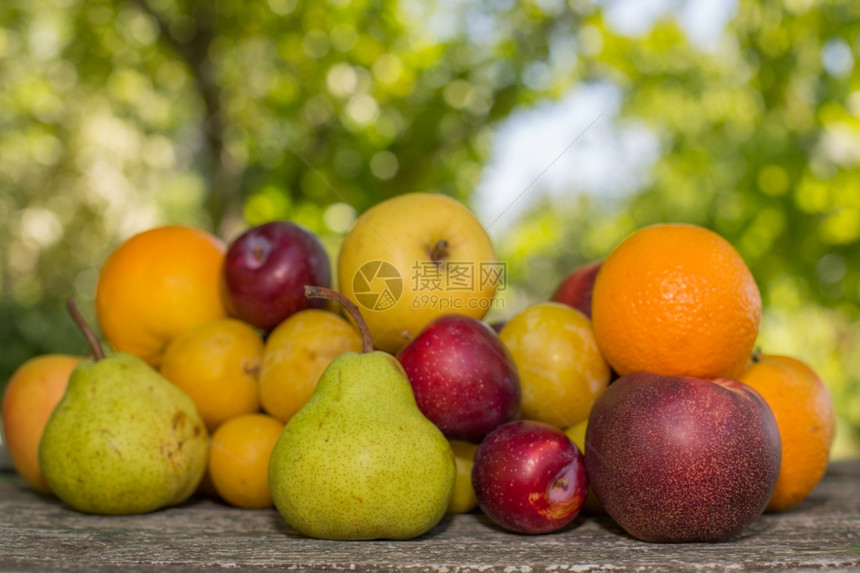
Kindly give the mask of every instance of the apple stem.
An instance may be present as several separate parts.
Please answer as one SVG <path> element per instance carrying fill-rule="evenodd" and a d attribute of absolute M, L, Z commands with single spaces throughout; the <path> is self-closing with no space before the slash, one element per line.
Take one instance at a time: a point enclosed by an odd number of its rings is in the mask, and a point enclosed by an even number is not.
<path fill-rule="evenodd" d="M 90 348 L 91 354 L 96 362 L 105 358 L 104 352 L 98 340 L 93 331 L 79 310 L 74 300 L 70 299 L 67 302 L 66 307 L 73 320 L 86 339 Z"/>
<path fill-rule="evenodd" d="M 318 298 L 336 302 L 343 306 L 349 313 L 357 324 L 362 336 L 363 353 L 374 352 L 373 341 L 369 329 L 359 310 L 355 304 L 345 296 L 338 292 L 328 288 L 317 286 L 305 285 L 305 295 L 309 298 Z"/>
<path fill-rule="evenodd" d="M 448 247 L 449 249 L 449 244 L 447 240 L 441 239 L 440 238 L 434 246 L 430 253 L 430 257 L 433 262 L 440 264 L 449 254 Z"/>

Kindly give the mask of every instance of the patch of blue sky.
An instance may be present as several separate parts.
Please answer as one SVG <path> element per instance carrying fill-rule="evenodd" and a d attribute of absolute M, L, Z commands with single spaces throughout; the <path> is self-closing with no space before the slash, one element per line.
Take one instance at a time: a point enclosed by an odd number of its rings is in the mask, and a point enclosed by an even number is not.
<path fill-rule="evenodd" d="M 620 102 L 620 90 L 612 84 L 577 85 L 560 100 L 546 101 L 513 114 L 497 129 L 492 156 L 473 197 L 473 208 L 492 236 L 503 233 L 540 200 L 547 197 L 554 201 L 563 201 L 569 196 L 584 193 L 605 197 L 614 197 L 633 192 L 647 179 L 650 168 L 660 156 L 658 137 L 644 126 L 615 121 Z M 724 36 L 725 28 L 736 7 L 736 0 L 602 0 L 607 24 L 620 33 L 632 37 L 644 34 L 661 18 L 675 17 L 694 45 L 703 50 L 717 50 Z"/>

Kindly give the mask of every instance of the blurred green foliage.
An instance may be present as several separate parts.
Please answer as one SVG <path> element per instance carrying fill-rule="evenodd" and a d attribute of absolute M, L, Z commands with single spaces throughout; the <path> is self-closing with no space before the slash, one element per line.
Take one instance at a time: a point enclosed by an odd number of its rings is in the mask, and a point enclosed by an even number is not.
<path fill-rule="evenodd" d="M 631 230 L 657 221 L 686 221 L 712 227 L 738 247 L 761 285 L 766 308 L 760 342 L 766 351 L 803 357 L 821 373 L 836 397 L 847 452 L 860 429 L 860 95 L 860 5 L 854 0 L 740 0 L 718 48 L 698 48 L 672 16 L 633 38 L 612 28 L 603 3 L 586 0 L 329 1 L 77 0 L 5 0 L 0 9 L 0 382 L 28 357 L 45 352 L 84 352 L 84 344 L 63 311 L 63 300 L 74 296 L 90 318 L 98 268 L 121 239 L 160 223 L 179 222 L 205 227 L 229 240 L 249 224 L 290 217 L 319 233 L 332 249 L 358 213 L 389 196 L 415 190 L 439 191 L 469 201 L 493 152 L 494 134 L 505 119 L 540 102 L 559 99 L 577 86 L 608 83 L 620 89 L 621 104 L 612 126 L 645 126 L 658 137 L 660 154 L 631 194 L 600 196 L 575 186 L 561 198 L 543 199 L 496 241 L 514 283 L 505 294 L 507 315 L 549 294 L 570 268 L 605 255 Z M 529 192 L 542 197 L 540 180 Z"/>
<path fill-rule="evenodd" d="M 512 254 L 509 263 L 515 280 L 539 297 L 549 295 L 557 278 L 585 261 L 602 258 L 633 229 L 659 221 L 685 221 L 713 228 L 735 245 L 749 264 L 762 291 L 765 309 L 759 344 L 765 352 L 800 356 L 816 369 L 832 390 L 840 420 L 836 453 L 857 455 L 860 424 L 860 172 L 860 6 L 857 2 L 741 1 L 720 48 L 712 52 L 694 50 L 674 20 L 659 21 L 647 35 L 633 39 L 614 36 L 599 17 L 589 22 L 601 31 L 603 48 L 591 68 L 598 78 L 611 80 L 624 91 L 618 122 L 644 123 L 659 136 L 661 155 L 635 194 L 616 198 L 577 197 L 564 204 L 543 204 L 500 244 L 501 251 Z"/>

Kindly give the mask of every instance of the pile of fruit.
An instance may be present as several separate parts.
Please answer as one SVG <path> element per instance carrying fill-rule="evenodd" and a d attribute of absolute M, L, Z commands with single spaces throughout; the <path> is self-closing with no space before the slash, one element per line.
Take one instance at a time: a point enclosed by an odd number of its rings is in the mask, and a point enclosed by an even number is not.
<path fill-rule="evenodd" d="M 734 247 L 714 232 L 688 224 L 659 224 L 637 230 L 602 259 L 572 271 L 548 301 L 522 308 L 502 325 L 483 322 L 506 275 L 484 228 L 463 204 L 442 195 L 411 193 L 382 202 L 363 214 L 342 241 L 334 281 L 328 257 L 315 235 L 290 221 L 276 221 L 251 228 L 228 245 L 201 229 L 167 225 L 135 235 L 116 248 L 100 270 L 94 311 L 108 353 L 72 302 L 69 310 L 90 343 L 92 358 L 52 355 L 32 358 L 17 369 L 3 396 L 3 424 L 12 463 L 35 490 L 54 495 L 79 512 L 134 515 L 181 503 L 197 492 L 241 508 L 275 507 L 292 527 L 308 536 L 332 539 L 408 539 L 426 533 L 448 513 L 481 511 L 500 527 L 519 533 L 549 533 L 567 526 L 581 510 L 606 514 L 637 539 L 662 542 L 730 540 L 765 511 L 779 511 L 798 504 L 811 492 L 826 470 L 834 429 L 831 397 L 815 373 L 798 360 L 754 351 L 763 303 L 752 275 Z"/>

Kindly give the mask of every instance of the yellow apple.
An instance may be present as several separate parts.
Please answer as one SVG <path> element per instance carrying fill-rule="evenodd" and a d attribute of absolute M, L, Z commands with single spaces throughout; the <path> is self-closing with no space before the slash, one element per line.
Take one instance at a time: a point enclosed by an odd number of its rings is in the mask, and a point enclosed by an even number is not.
<path fill-rule="evenodd" d="M 448 196 L 426 193 L 408 193 L 381 202 L 364 213 L 343 240 L 338 259 L 339 290 L 357 305 L 368 325 L 376 348 L 395 353 L 438 315 L 457 312 L 480 320 L 492 306 L 497 287 L 504 284 L 506 268 L 497 259 L 492 243 L 483 226 L 465 205 Z"/>

